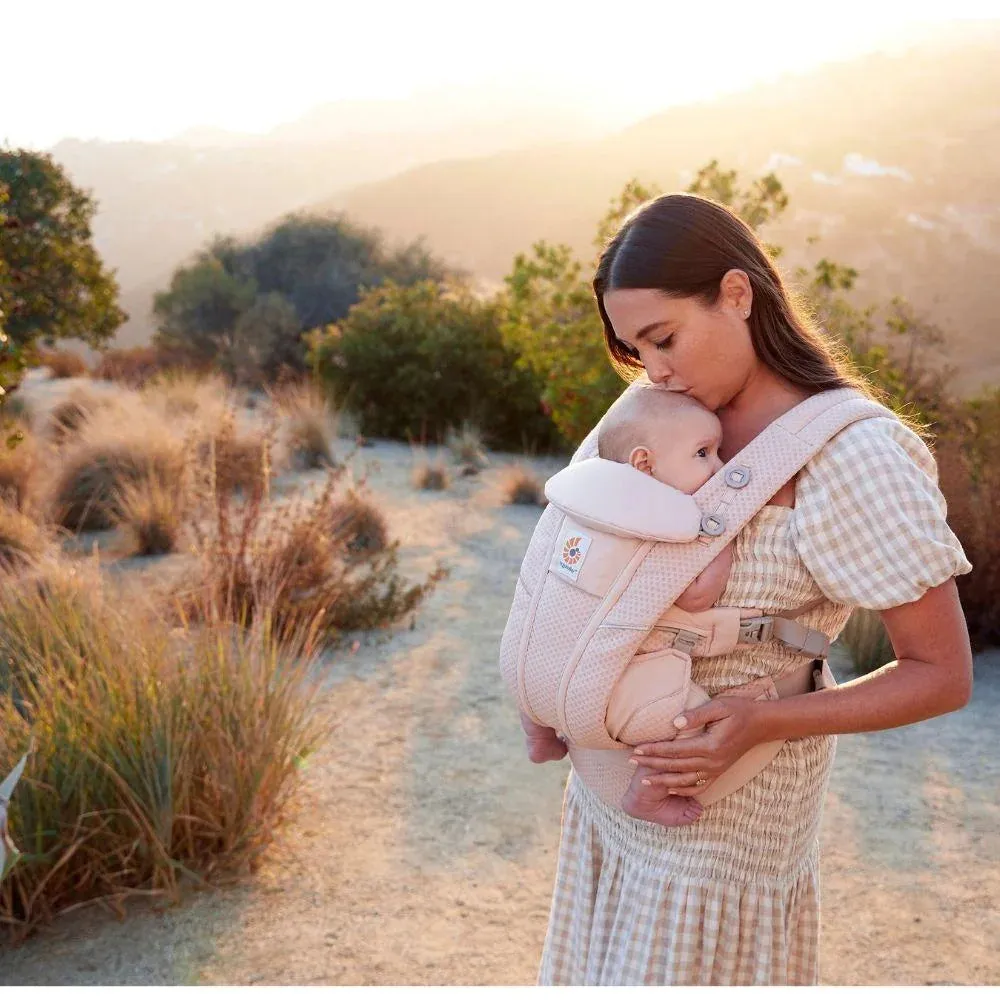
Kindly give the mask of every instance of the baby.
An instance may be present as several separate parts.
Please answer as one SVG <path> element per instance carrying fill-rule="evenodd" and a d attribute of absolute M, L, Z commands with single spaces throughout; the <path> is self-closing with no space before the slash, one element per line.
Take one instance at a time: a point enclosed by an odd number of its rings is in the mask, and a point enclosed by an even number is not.
<path fill-rule="evenodd" d="M 698 490 L 724 465 L 717 453 L 721 442 L 721 423 L 711 411 L 689 397 L 651 385 L 622 395 L 609 410 L 600 424 L 597 453 L 602 459 L 629 464 L 660 482 L 690 495 Z M 638 769 L 621 807 L 637 818 L 670 826 L 694 823 L 704 808 L 692 798 L 670 795 L 664 790 L 640 783 L 647 771 Z M 732 546 L 730 542 L 674 603 L 683 611 L 698 612 L 710 609 L 723 594 L 732 565 Z M 530 759 L 534 762 L 560 760 L 568 750 L 554 729 L 537 724 L 522 712 L 521 717 Z"/>

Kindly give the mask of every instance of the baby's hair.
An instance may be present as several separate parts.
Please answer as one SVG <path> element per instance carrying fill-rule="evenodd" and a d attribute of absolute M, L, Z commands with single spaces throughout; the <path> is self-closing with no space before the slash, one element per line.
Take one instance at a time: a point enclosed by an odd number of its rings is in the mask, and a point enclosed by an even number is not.
<path fill-rule="evenodd" d="M 598 457 L 626 464 L 634 448 L 646 442 L 646 432 L 649 422 L 659 422 L 677 418 L 683 412 L 703 408 L 700 403 L 682 394 L 665 390 L 653 384 L 641 384 L 625 393 L 609 408 L 601 422 L 598 434 Z"/>

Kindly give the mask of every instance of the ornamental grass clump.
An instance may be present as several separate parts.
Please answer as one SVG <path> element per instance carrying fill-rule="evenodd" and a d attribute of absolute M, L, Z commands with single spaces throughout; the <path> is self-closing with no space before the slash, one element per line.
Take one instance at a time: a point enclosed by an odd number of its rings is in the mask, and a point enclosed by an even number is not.
<path fill-rule="evenodd" d="M 99 571 L 89 564 L 70 569 L 55 563 L 38 576 L 5 581 L 0 590 L 0 772 L 7 773 L 34 738 L 34 748 L 10 805 L 9 834 L 22 853 L 0 887 L 0 923 L 14 942 L 42 924 L 79 907 L 100 903 L 121 914 L 129 898 L 154 896 L 177 901 L 184 885 L 221 883 L 255 869 L 293 790 L 300 764 L 321 745 L 329 730 L 313 665 L 313 643 L 307 632 L 279 639 L 266 612 L 246 628 L 215 622 L 196 628 L 171 628 L 150 609 L 101 584 Z"/>
<path fill-rule="evenodd" d="M 339 415 L 319 386 L 310 382 L 300 382 L 283 386 L 270 392 L 271 401 L 280 421 L 290 459 L 296 468 L 309 470 L 337 465 L 331 442 L 339 435 Z"/>
<path fill-rule="evenodd" d="M 117 414 L 103 414 L 90 420 L 75 439 L 63 447 L 49 485 L 47 501 L 53 520 L 70 531 L 103 530 L 114 528 L 124 515 L 122 500 L 130 488 L 153 479 L 167 487 L 184 483 L 189 463 L 183 438 L 155 415 L 134 408 L 124 420 Z"/>
<path fill-rule="evenodd" d="M 530 469 L 522 465 L 516 465 L 508 469 L 503 476 L 501 483 L 502 494 L 507 504 L 544 506 L 546 502 L 542 482 Z"/>

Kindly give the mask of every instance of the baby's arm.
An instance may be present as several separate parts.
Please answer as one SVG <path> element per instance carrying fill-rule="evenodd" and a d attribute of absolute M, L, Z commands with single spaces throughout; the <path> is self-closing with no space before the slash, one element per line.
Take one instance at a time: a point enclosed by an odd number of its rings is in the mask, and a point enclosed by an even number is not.
<path fill-rule="evenodd" d="M 697 613 L 710 609 L 722 595 L 729 577 L 733 556 L 733 542 L 730 542 L 696 579 L 692 582 L 675 603 L 681 610 L 691 613 Z"/>

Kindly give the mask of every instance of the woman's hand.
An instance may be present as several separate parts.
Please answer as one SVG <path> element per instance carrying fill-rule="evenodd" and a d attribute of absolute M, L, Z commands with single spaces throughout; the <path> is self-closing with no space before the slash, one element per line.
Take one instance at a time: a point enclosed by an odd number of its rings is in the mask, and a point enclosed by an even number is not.
<path fill-rule="evenodd" d="M 633 752 L 633 762 L 644 768 L 643 784 L 667 789 L 673 794 L 692 796 L 700 792 L 699 778 L 710 781 L 726 770 L 753 746 L 767 739 L 760 730 L 757 701 L 738 697 L 719 697 L 686 712 L 673 722 L 681 732 L 666 741 L 638 745 Z"/>

